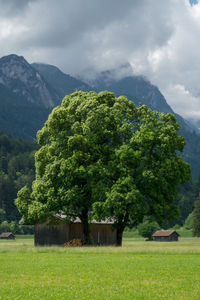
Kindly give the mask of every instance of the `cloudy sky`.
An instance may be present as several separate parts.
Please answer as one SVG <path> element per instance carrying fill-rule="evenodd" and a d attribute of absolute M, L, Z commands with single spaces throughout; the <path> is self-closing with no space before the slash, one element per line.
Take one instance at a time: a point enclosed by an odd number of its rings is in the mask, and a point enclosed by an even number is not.
<path fill-rule="evenodd" d="M 176 112 L 189 119 L 200 120 L 200 2 L 195 0 L 143 0 L 27 0 L 0 0 L 0 57 L 13 53 L 24 56 L 30 62 L 44 62 L 58 66 L 61 70 L 72 75 L 85 74 L 90 71 L 99 72 L 107 69 L 116 68 L 128 62 L 131 66 L 134 74 L 144 74 L 153 84 L 157 85 L 166 98 L 168 102 Z"/>

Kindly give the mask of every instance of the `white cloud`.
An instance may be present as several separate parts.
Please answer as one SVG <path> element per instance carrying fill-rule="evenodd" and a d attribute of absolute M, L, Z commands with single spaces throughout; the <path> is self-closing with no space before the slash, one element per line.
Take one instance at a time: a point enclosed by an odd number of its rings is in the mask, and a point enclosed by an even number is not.
<path fill-rule="evenodd" d="M 152 83 L 156 84 L 164 94 L 168 102 L 176 112 L 187 118 L 200 118 L 200 87 L 199 83 L 200 73 L 200 38 L 200 3 L 191 6 L 188 0 L 169 0 L 165 1 L 155 0 L 128 0 L 124 1 L 118 0 L 67 0 L 32 0 L 8 1 L 0 0 L 0 39 L 1 43 L 0 56 L 7 55 L 11 53 L 22 55 L 30 62 L 38 61 L 56 65 L 67 73 L 78 74 L 87 70 L 100 71 L 119 66 L 128 62 L 132 66 L 134 73 L 146 75 Z"/>
<path fill-rule="evenodd" d="M 181 115 L 184 115 L 186 119 L 191 120 L 200 120 L 200 102 L 199 98 L 194 96 L 187 90 L 185 88 L 183 85 L 178 84 L 176 85 L 171 85 L 167 86 L 165 90 L 163 90 L 163 93 L 166 99 L 170 99 L 171 102 L 171 106 L 173 110 Z"/>
<path fill-rule="evenodd" d="M 5 20 L 6 21 L 1 22 L 0 35 L 0 37 L 1 41 L 10 39 L 21 36 L 21 35 L 25 34 L 28 30 L 28 28 L 26 26 L 20 25 L 15 26 L 15 24 L 14 22 L 10 22 Z"/>

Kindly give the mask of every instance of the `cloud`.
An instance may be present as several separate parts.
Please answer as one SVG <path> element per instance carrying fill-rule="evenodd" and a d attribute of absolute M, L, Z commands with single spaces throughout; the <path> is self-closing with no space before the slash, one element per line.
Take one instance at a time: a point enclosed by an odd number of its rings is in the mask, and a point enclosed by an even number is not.
<path fill-rule="evenodd" d="M 190 5 L 189 0 L 170 0 L 166 1 L 154 0 L 128 0 L 124 1 L 118 0 L 67 0 L 56 1 L 52 0 L 12 0 L 6 1 L 0 0 L 0 39 L 1 43 L 0 56 L 7 55 L 11 53 L 22 55 L 30 62 L 43 62 L 53 64 L 61 68 L 64 72 L 72 74 L 84 74 L 89 71 L 96 72 L 119 67 L 127 63 L 131 65 L 134 73 L 145 75 L 153 83 L 159 87 L 174 110 L 186 117 L 195 119 L 200 118 L 198 111 L 200 111 L 200 90 L 199 83 L 200 73 L 199 68 L 200 62 L 199 47 L 200 42 L 198 38 L 200 34 L 200 3 L 195 1 L 196 5 Z M 123 71 L 124 77 L 127 73 Z"/>
<path fill-rule="evenodd" d="M 162 91 L 168 102 L 174 109 L 178 113 L 187 118 L 194 119 L 200 118 L 200 94 L 199 79 L 200 73 L 199 66 L 200 62 L 199 47 L 199 42 L 198 37 L 200 33 L 200 3 L 191 7 L 186 1 L 184 6 L 179 5 L 176 10 L 173 11 L 171 18 L 171 22 L 174 28 L 173 33 L 164 46 L 156 49 L 148 55 L 149 65 L 146 70 L 146 74 L 160 89 Z M 180 100 L 180 96 L 182 96 L 182 101 Z"/>
<path fill-rule="evenodd" d="M 163 93 L 167 99 L 171 99 L 172 105 L 171 105 L 174 111 L 179 111 L 179 115 L 184 115 L 186 119 L 191 120 L 200 120 L 200 103 L 199 98 L 194 96 L 187 90 L 185 88 L 183 85 L 178 84 L 176 85 L 169 85 L 163 92 Z M 189 105 L 190 109 L 187 109 Z"/>
<path fill-rule="evenodd" d="M 3 0 L 0 0 L 0 16 L 2 17 L 11 18 L 18 15 L 22 15 L 26 9 L 28 9 L 30 3 L 32 2 L 36 2 L 38 0 L 11 0 L 7 1 Z"/>
<path fill-rule="evenodd" d="M 36 1 L 20 2 L 23 9 L 21 16 L 16 13 L 14 18 L 8 18 L 2 21 L 3 26 L 2 33 L 0 37 L 4 39 L 6 45 L 3 54 L 10 49 L 16 49 L 26 54 L 27 58 L 33 60 L 58 60 L 58 64 L 65 69 L 80 71 L 85 68 L 92 67 L 100 70 L 122 64 L 127 62 L 135 53 L 148 50 L 161 45 L 167 40 L 172 30 L 171 26 L 166 17 L 153 18 L 155 13 L 159 17 L 159 11 L 169 11 L 170 9 L 167 4 L 162 5 L 157 1 L 156 12 L 152 8 L 152 1 L 148 0 L 126 0 L 125 4 L 120 0 L 101 1 L 95 0 L 72 0 L 67 1 L 63 0 L 58 1 L 48 0 L 38 0 Z M 7 8 L 8 12 L 12 7 L 14 12 L 16 12 L 16 1 L 11 1 Z M 6 4 L 0 3 L 6 9 Z M 5 27 L 10 28 L 6 31 Z"/>

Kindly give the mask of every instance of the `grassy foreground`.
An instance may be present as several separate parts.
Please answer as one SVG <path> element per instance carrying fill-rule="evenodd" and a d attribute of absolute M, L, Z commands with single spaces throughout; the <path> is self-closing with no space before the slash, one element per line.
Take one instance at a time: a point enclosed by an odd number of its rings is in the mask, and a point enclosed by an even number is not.
<path fill-rule="evenodd" d="M 35 300 L 40 299 L 74 299 L 154 299 L 152 300 L 161 299 L 200 299 L 200 240 L 196 238 L 183 238 L 178 242 L 167 243 L 147 242 L 140 238 L 124 238 L 123 248 L 109 247 L 58 248 L 52 247 L 34 248 L 32 239 L 17 239 L 14 241 L 0 241 L 0 299 L 21 299 Z"/>

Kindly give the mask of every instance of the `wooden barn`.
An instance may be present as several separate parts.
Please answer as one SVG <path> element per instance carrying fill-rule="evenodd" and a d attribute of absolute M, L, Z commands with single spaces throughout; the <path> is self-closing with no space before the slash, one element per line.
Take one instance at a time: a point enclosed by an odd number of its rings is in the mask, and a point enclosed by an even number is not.
<path fill-rule="evenodd" d="M 55 225 L 43 224 L 35 224 L 35 231 L 34 240 L 35 246 L 63 246 L 67 242 L 74 239 L 78 239 L 83 240 L 83 230 L 82 225 L 80 219 L 77 218 L 73 223 L 66 224 L 61 220 L 59 224 Z M 92 243 L 94 245 L 116 245 L 116 229 L 113 228 L 113 222 L 107 221 L 98 222 L 94 220 L 90 226 Z"/>
<path fill-rule="evenodd" d="M 154 241 L 178 241 L 179 234 L 174 230 L 162 230 L 160 231 L 156 231 L 152 236 Z"/>
<path fill-rule="evenodd" d="M 11 232 L 6 232 L 1 234 L 0 235 L 0 239 L 7 239 L 11 240 L 15 239 L 15 237 L 13 233 Z"/>

